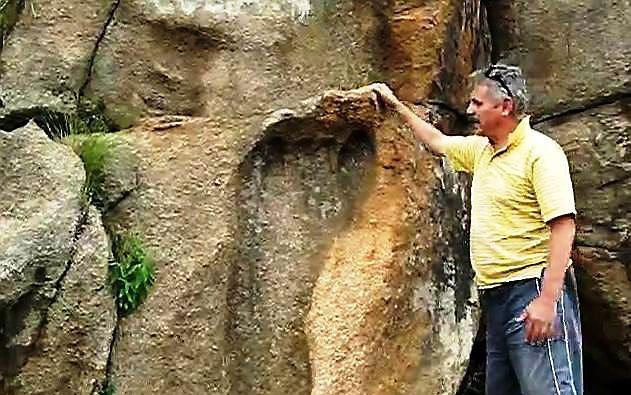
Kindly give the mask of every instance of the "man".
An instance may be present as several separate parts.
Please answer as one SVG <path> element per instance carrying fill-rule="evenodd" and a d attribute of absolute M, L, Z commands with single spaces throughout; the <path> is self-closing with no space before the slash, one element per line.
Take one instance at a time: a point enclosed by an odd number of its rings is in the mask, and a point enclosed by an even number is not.
<path fill-rule="evenodd" d="M 575 232 L 575 205 L 567 159 L 559 145 L 548 137 L 532 129 L 524 112 L 527 104 L 526 85 L 520 68 L 498 64 L 473 74 L 474 86 L 467 112 L 479 125 L 479 132 L 473 136 L 447 136 L 421 119 L 397 99 L 385 84 L 373 84 L 373 89 L 389 107 L 393 108 L 412 129 L 417 139 L 435 153 L 446 157 L 455 170 L 473 173 L 471 195 L 471 259 L 487 321 L 487 356 L 486 395 L 522 395 L 582 394 L 581 332 L 575 279 L 570 264 L 570 254 Z"/>

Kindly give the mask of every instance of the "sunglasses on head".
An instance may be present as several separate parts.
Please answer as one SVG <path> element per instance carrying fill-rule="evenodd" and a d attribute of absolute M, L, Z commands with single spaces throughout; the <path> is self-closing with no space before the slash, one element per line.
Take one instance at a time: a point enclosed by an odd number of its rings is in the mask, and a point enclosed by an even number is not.
<path fill-rule="evenodd" d="M 491 65 L 484 73 L 485 77 L 494 81 L 498 83 L 507 93 L 512 99 L 513 95 L 513 94 L 511 90 L 502 78 L 500 74 L 494 72 L 503 68 L 493 65 Z"/>

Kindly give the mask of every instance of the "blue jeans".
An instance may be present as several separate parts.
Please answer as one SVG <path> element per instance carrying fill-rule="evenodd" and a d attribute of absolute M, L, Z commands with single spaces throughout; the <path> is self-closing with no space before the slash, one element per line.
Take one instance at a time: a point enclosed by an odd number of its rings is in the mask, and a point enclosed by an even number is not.
<path fill-rule="evenodd" d="M 532 300 L 538 296 L 541 288 L 541 279 L 537 278 L 510 282 L 495 288 L 480 291 L 482 305 L 486 311 L 487 333 L 486 395 L 583 395 L 582 374 L 582 351 L 579 307 L 576 282 L 571 266 L 566 273 L 562 296 L 557 303 L 557 319 L 555 325 L 556 333 L 551 339 L 540 344 L 530 344 L 526 342 L 524 322 L 517 319 Z"/>

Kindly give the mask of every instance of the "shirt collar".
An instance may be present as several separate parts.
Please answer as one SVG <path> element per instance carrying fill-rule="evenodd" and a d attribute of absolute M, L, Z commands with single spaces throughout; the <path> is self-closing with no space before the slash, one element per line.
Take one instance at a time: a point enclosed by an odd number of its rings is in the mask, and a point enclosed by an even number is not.
<path fill-rule="evenodd" d="M 530 116 L 525 116 L 518 124 L 514 131 L 509 134 L 508 138 L 507 149 L 514 145 L 518 145 L 524 138 L 527 132 L 530 128 Z"/>
<path fill-rule="evenodd" d="M 494 156 L 507 151 L 507 150 L 513 146 L 517 146 L 524 138 L 530 128 L 530 116 L 526 116 L 521 119 L 515 129 L 509 134 L 508 139 L 507 145 L 497 150 L 494 150 L 490 140 L 488 146 Z"/>

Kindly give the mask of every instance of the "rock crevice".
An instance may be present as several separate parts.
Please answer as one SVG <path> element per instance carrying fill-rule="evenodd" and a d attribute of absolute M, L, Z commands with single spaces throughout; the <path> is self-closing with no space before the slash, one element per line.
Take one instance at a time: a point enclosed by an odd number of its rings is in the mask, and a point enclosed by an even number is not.
<path fill-rule="evenodd" d="M 80 86 L 77 92 L 77 101 L 79 107 L 84 96 L 84 92 L 90 81 L 92 75 L 95 59 L 98 53 L 101 44 L 108 31 L 108 29 L 114 20 L 116 12 L 120 6 L 121 0 L 116 0 L 111 6 L 111 8 L 107 15 L 104 25 L 97 38 L 89 58 L 88 64 L 86 68 L 86 73 L 85 78 L 83 82 Z"/>

